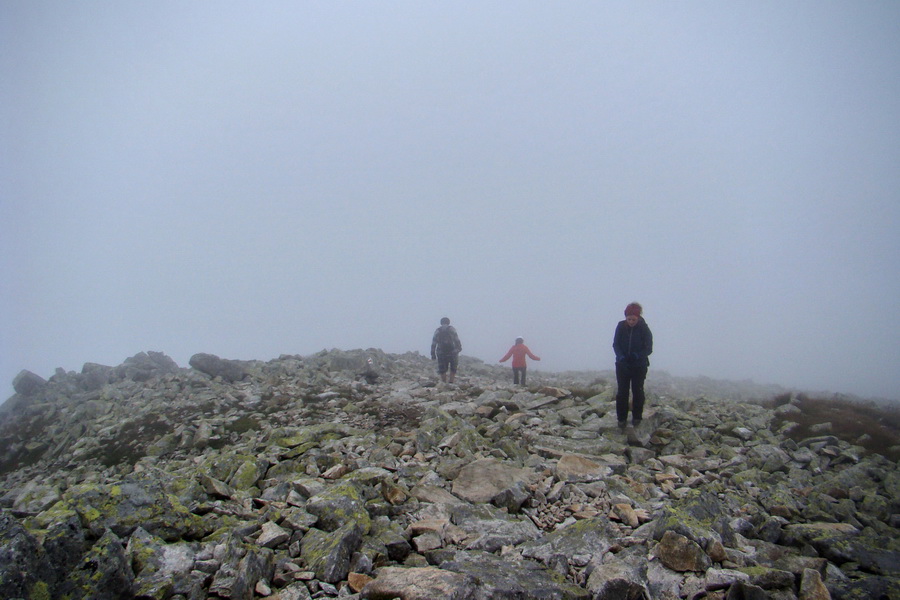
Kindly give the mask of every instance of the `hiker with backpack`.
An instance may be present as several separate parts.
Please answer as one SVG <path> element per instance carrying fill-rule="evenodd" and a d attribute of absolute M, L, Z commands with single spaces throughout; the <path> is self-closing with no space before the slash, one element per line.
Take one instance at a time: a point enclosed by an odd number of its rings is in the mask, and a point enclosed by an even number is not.
<path fill-rule="evenodd" d="M 437 360 L 438 372 L 442 381 L 450 383 L 454 382 L 458 367 L 458 356 L 462 349 L 462 346 L 455 328 L 451 326 L 449 318 L 444 317 L 440 321 L 441 325 L 434 331 L 431 347 L 431 360 Z"/>
<path fill-rule="evenodd" d="M 653 340 L 651 331 L 642 316 L 642 306 L 635 301 L 626 306 L 624 313 L 626 318 L 618 323 L 615 331 L 613 344 L 617 382 L 616 407 L 619 428 L 626 428 L 629 409 L 629 389 L 633 394 L 632 413 L 632 426 L 637 427 L 642 421 L 645 398 L 644 383 L 649 365 L 649 356 L 653 350 Z"/>
<path fill-rule="evenodd" d="M 526 384 L 526 356 L 537 361 L 541 361 L 540 357 L 533 355 L 530 350 L 524 343 L 523 337 L 517 337 L 514 344 L 499 362 L 502 363 L 512 357 L 512 365 L 514 385 L 519 385 L 520 381 L 523 386 Z"/>

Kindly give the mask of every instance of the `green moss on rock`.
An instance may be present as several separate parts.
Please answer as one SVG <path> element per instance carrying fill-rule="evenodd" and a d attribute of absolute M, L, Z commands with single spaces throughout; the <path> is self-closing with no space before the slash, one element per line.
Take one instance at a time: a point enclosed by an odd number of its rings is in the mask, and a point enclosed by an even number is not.
<path fill-rule="evenodd" d="M 39 581 L 34 584 L 29 592 L 28 600 L 51 600 L 50 588 L 48 584 L 42 581 Z"/>
<path fill-rule="evenodd" d="M 95 484 L 82 484 L 67 491 L 66 498 L 80 517 L 84 527 L 98 534 L 109 527 L 119 536 L 129 536 L 139 525 L 166 540 L 202 537 L 206 523 L 199 517 L 189 512 L 177 497 L 166 493 L 158 484 L 130 482 L 125 482 L 115 486 L 99 486 Z M 112 488 L 118 488 L 113 494 Z"/>

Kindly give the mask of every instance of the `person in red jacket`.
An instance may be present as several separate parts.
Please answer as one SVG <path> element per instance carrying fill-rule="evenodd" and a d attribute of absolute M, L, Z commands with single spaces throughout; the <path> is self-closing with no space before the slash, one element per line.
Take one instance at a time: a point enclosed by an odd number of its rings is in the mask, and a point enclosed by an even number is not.
<path fill-rule="evenodd" d="M 502 363 L 512 357 L 512 364 L 514 384 L 520 384 L 524 386 L 526 382 L 526 356 L 537 361 L 541 361 L 540 357 L 534 355 L 524 343 L 523 337 L 517 337 L 514 344 L 500 361 Z"/>

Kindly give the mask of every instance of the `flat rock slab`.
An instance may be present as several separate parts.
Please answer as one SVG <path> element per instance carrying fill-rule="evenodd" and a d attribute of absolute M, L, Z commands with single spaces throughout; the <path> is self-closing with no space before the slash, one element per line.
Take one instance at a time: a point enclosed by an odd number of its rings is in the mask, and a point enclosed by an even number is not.
<path fill-rule="evenodd" d="M 452 487 L 453 494 L 470 502 L 479 503 L 489 502 L 500 493 L 519 482 L 530 483 L 535 474 L 529 469 L 515 467 L 501 462 L 495 459 L 479 459 L 462 468 Z"/>

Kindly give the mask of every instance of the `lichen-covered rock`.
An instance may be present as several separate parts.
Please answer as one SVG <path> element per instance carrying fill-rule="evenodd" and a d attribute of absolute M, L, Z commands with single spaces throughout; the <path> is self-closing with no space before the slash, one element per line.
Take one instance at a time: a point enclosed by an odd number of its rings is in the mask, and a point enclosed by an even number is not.
<path fill-rule="evenodd" d="M 655 550 L 655 554 L 666 567 L 679 572 L 691 571 L 700 572 L 706 571 L 711 565 L 711 561 L 701 547 L 695 542 L 682 535 L 670 530 L 664 534 Z"/>
<path fill-rule="evenodd" d="M 766 472 L 771 473 L 785 469 L 791 460 L 791 457 L 784 450 L 777 446 L 772 444 L 764 444 L 751 447 L 748 454 L 752 465 L 757 467 Z"/>
<path fill-rule="evenodd" d="M 296 582 L 288 585 L 280 590 L 277 595 L 277 600 L 311 600 L 312 596 L 307 587 L 303 582 Z"/>
<path fill-rule="evenodd" d="M 727 521 L 730 512 L 727 506 L 715 495 L 702 491 L 693 491 L 680 499 L 676 499 L 662 509 L 661 513 L 652 523 L 652 537 L 659 541 L 669 530 L 682 535 L 704 547 L 712 540 L 723 541 L 728 545 L 734 545 L 734 533 Z"/>
<path fill-rule="evenodd" d="M 50 587 L 46 581 L 56 579 L 52 567 L 44 555 L 36 538 L 27 531 L 18 521 L 5 511 L 0 511 L 0 598 L 29 598 L 37 590 L 49 591 Z"/>
<path fill-rule="evenodd" d="M 610 559 L 594 565 L 586 584 L 587 589 L 592 593 L 591 600 L 615 600 L 622 599 L 649 600 L 649 593 L 647 587 L 647 559 L 645 553 L 633 549 L 619 554 Z"/>
<path fill-rule="evenodd" d="M 724 600 L 769 600 L 772 596 L 763 589 L 752 584 L 742 581 L 738 581 L 729 587 Z"/>
<path fill-rule="evenodd" d="M 361 529 L 356 523 L 350 523 L 332 532 L 327 532 L 316 529 L 311 529 L 304 535 L 301 545 L 301 557 L 318 578 L 329 583 L 334 583 L 344 580 L 349 572 L 350 561 L 352 554 L 360 548 L 363 534 Z"/>
<path fill-rule="evenodd" d="M 236 493 L 234 489 L 224 482 L 209 476 L 205 473 L 201 473 L 198 478 L 200 484 L 207 495 L 213 498 L 222 499 L 230 499 L 235 497 Z"/>
<path fill-rule="evenodd" d="M 139 526 L 152 533 L 168 541 L 183 539 L 198 539 L 206 533 L 206 526 L 200 517 L 190 513 L 174 496 L 166 493 L 160 483 L 149 480 L 131 481 L 127 480 L 120 483 L 107 485 L 83 484 L 73 487 L 65 493 L 62 502 L 76 511 L 89 530 L 96 533 L 108 528 L 121 537 L 128 537 Z"/>
<path fill-rule="evenodd" d="M 400 564 L 408 557 L 412 550 L 408 536 L 400 526 L 386 517 L 379 517 L 374 519 L 370 533 L 364 540 L 363 545 L 374 550 L 375 558 L 385 557 Z"/>
<path fill-rule="evenodd" d="M 275 558 L 271 550 L 242 542 L 237 535 L 230 535 L 221 544 L 217 545 L 212 560 L 198 556 L 194 567 L 202 570 L 209 569 L 214 575 L 208 585 L 208 592 L 214 595 L 235 600 L 250 600 L 254 597 L 256 586 L 261 580 L 271 580 L 274 572 Z"/>
<path fill-rule="evenodd" d="M 18 393 L 0 409 L 0 496 L 9 536 L 0 535 L 0 568 L 15 567 L 0 579 L 1 592 L 32 600 L 121 596 L 183 600 L 267 597 L 289 600 L 383 592 L 393 597 L 504 597 L 677 599 L 766 597 L 795 600 L 805 578 L 807 595 L 828 591 L 834 599 L 900 597 L 900 473 L 889 442 L 881 452 L 859 436 L 843 440 L 842 423 L 833 419 L 829 432 L 800 439 L 788 423 L 795 415 L 742 401 L 745 386 L 682 380 L 652 373 L 644 422 L 631 436 L 616 428 L 612 375 L 535 373 L 531 391 L 510 386 L 505 371 L 464 356 L 465 377 L 450 387 L 436 382 L 431 361 L 421 355 L 331 350 L 309 357 L 283 356 L 271 361 L 240 361 L 240 380 L 178 367 L 161 353 L 141 353 L 118 367 L 86 364 L 81 374 L 60 370 L 29 397 Z M 691 552 L 690 565 L 677 557 L 678 542 Z M 389 586 L 386 569 L 398 568 Z M 379 376 L 371 380 L 368 358 Z"/>
<path fill-rule="evenodd" d="M 52 575 L 45 576 L 46 581 L 55 592 L 57 597 L 64 597 L 68 594 L 74 593 L 74 585 L 70 578 L 70 574 L 90 545 L 80 520 L 76 514 L 72 513 L 53 521 L 46 530 L 42 544 L 44 555 L 53 569 Z"/>
<path fill-rule="evenodd" d="M 492 504 L 513 514 L 520 512 L 523 505 L 531 499 L 531 493 L 529 487 L 524 481 L 518 481 L 500 492 L 491 499 Z"/>
<path fill-rule="evenodd" d="M 549 533 L 536 539 L 525 542 L 521 545 L 523 556 L 546 562 L 553 556 L 562 554 L 581 566 L 586 565 L 592 556 L 603 556 L 615 543 L 620 534 L 608 519 L 603 517 L 580 520 L 575 522 L 568 526 Z"/>
<path fill-rule="evenodd" d="M 231 585 L 229 599 L 234 600 L 252 600 L 255 596 L 256 585 L 262 580 L 270 579 L 274 569 L 274 556 L 271 550 L 264 548 L 257 550 L 250 549 L 240 561 L 237 566 L 235 576 Z"/>
<path fill-rule="evenodd" d="M 12 506 L 13 510 L 29 513 L 39 513 L 49 508 L 59 501 L 61 497 L 60 490 L 55 486 L 41 483 L 37 480 L 32 480 L 25 485 L 22 489 L 17 492 L 15 500 Z"/>
<path fill-rule="evenodd" d="M 228 484 L 238 491 L 248 491 L 256 487 L 261 478 L 264 476 L 269 466 L 268 461 L 264 461 L 249 457 L 241 462 L 228 481 Z"/>
<path fill-rule="evenodd" d="M 309 499 L 305 507 L 306 511 L 318 517 L 317 528 L 327 531 L 334 531 L 349 524 L 358 526 L 363 534 L 368 533 L 371 526 L 371 518 L 365 507 L 365 499 L 362 494 L 359 486 L 351 482 L 341 482 L 325 490 Z"/>
<path fill-rule="evenodd" d="M 327 422 L 303 427 L 295 427 L 277 430 L 272 433 L 272 441 L 279 446 L 286 448 L 301 448 L 303 452 L 328 441 L 340 439 L 353 434 L 352 430 L 346 426 L 338 423 Z"/>
<path fill-rule="evenodd" d="M 852 525 L 844 523 L 818 522 L 816 523 L 806 523 L 790 524 L 784 527 L 781 542 L 786 545 L 801 546 L 808 544 L 822 550 L 826 550 L 838 543 L 859 535 L 861 531 Z"/>
<path fill-rule="evenodd" d="M 261 532 L 257 542 L 260 546 L 267 548 L 275 548 L 287 542 L 291 536 L 290 532 L 281 527 L 276 523 L 268 521 L 263 524 Z"/>
<path fill-rule="evenodd" d="M 451 519 L 454 525 L 467 534 L 465 545 L 466 550 L 483 550 L 489 552 L 499 551 L 503 546 L 517 545 L 527 541 L 536 539 L 542 534 L 530 519 L 523 517 L 517 518 L 490 505 L 455 505 L 450 507 Z"/>
<path fill-rule="evenodd" d="M 129 558 L 135 574 L 134 589 L 138 597 L 156 600 L 165 600 L 175 594 L 186 596 L 193 596 L 202 585 L 202 578 L 192 573 L 197 552 L 187 543 L 166 544 L 162 539 L 152 535 L 142 528 L 138 528 L 130 537 L 126 549 L 126 554 Z"/>
<path fill-rule="evenodd" d="M 70 577 L 74 584 L 75 597 L 94 600 L 131 600 L 134 596 L 134 573 L 125 552 L 123 541 L 110 530 L 106 530 L 102 536 L 81 559 Z"/>
<path fill-rule="evenodd" d="M 820 573 L 813 569 L 805 569 L 801 579 L 799 591 L 799 600 L 831 600 L 831 595 L 826 586 Z"/>
<path fill-rule="evenodd" d="M 826 586 L 835 600 L 854 600 L 889 599 L 900 598 L 900 578 L 871 575 L 854 579 L 847 578 L 827 581 Z"/>

